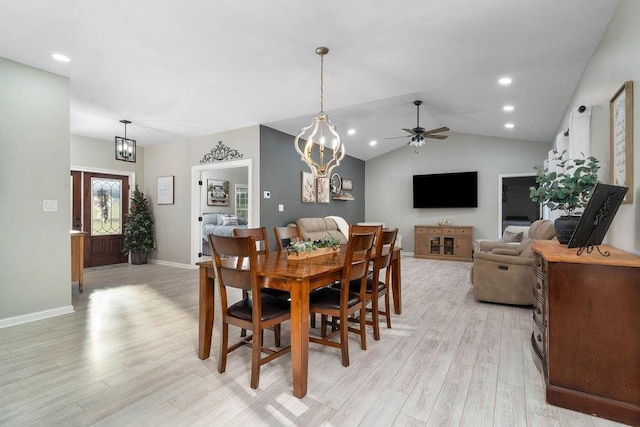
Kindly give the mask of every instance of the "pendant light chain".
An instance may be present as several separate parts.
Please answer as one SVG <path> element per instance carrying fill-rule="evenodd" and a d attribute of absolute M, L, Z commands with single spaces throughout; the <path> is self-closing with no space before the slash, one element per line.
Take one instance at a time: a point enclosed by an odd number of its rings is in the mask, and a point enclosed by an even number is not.
<path fill-rule="evenodd" d="M 320 86 L 320 114 L 324 114 L 323 99 L 323 64 L 324 54 L 320 54 L 321 60 L 321 67 Z"/>

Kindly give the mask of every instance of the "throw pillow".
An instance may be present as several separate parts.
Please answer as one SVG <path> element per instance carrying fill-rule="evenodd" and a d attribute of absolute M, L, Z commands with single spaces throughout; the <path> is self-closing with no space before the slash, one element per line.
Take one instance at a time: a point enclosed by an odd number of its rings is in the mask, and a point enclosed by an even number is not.
<path fill-rule="evenodd" d="M 509 231 L 505 230 L 503 236 L 503 241 L 506 243 L 510 243 L 521 242 L 523 237 L 523 232 L 514 233 Z"/>
<path fill-rule="evenodd" d="M 234 215 L 229 215 L 231 216 L 227 216 L 223 217 L 223 226 L 234 225 L 239 225 L 237 217 Z"/>

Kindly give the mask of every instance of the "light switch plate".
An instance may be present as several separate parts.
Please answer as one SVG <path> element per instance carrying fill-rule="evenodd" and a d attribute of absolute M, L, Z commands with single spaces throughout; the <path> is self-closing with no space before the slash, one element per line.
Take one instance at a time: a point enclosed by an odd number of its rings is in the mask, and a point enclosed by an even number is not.
<path fill-rule="evenodd" d="M 57 200 L 43 200 L 43 211 L 48 212 L 54 212 L 58 210 L 57 207 Z"/>

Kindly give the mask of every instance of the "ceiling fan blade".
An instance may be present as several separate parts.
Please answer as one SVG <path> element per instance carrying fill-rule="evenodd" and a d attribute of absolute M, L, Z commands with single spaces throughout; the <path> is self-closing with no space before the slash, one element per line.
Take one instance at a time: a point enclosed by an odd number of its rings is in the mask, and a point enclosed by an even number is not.
<path fill-rule="evenodd" d="M 409 137 L 408 135 L 404 135 L 406 136 L 390 137 L 389 137 L 382 138 L 386 140 L 391 139 L 410 138 Z"/>
<path fill-rule="evenodd" d="M 430 130 L 425 132 L 425 134 L 431 134 L 436 133 L 449 131 L 450 130 L 449 128 L 445 126 L 446 127 L 442 127 Z"/>
<path fill-rule="evenodd" d="M 415 131 L 411 129 L 408 129 L 404 128 L 401 130 L 405 130 L 404 131 L 409 133 L 413 135 L 416 135 Z"/>
<path fill-rule="evenodd" d="M 449 136 L 445 135 L 438 135 L 433 134 L 429 135 L 425 135 L 425 138 L 437 139 L 441 139 L 442 140 L 447 138 Z"/>

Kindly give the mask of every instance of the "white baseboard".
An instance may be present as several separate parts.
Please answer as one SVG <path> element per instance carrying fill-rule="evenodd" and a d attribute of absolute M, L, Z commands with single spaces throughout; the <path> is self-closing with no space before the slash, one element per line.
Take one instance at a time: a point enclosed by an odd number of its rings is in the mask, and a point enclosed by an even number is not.
<path fill-rule="evenodd" d="M 173 267 L 188 269 L 195 269 L 199 267 L 195 265 L 194 265 L 178 263 L 173 262 L 154 259 L 148 259 L 149 264 L 155 264 Z"/>
<path fill-rule="evenodd" d="M 73 306 L 69 305 L 39 312 L 31 313 L 19 316 L 12 317 L 3 319 L 0 319 L 0 329 L 13 326 L 40 320 L 72 313 L 74 312 Z"/>

